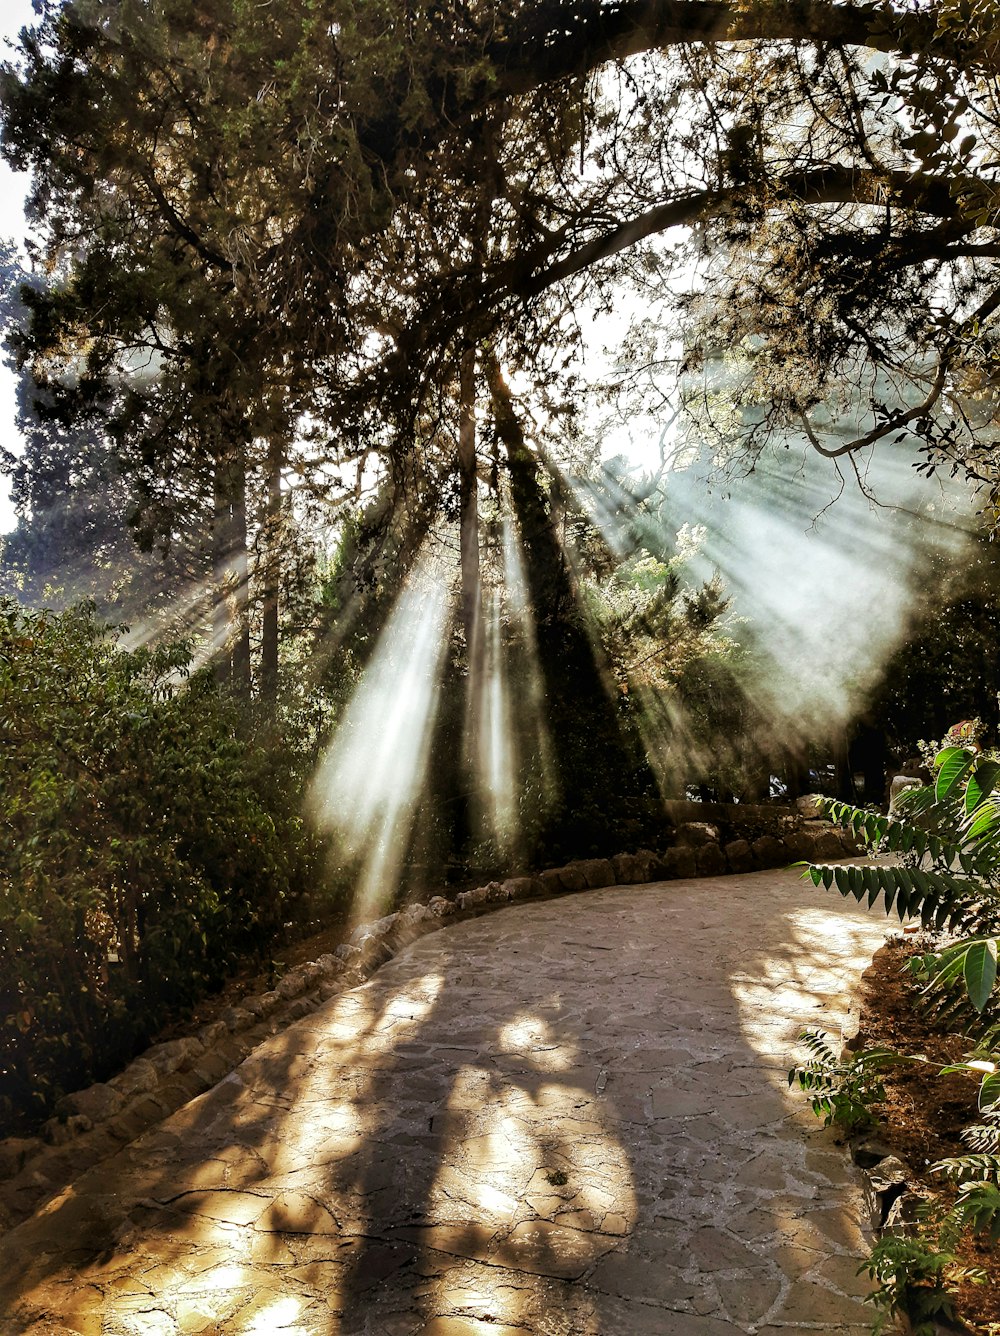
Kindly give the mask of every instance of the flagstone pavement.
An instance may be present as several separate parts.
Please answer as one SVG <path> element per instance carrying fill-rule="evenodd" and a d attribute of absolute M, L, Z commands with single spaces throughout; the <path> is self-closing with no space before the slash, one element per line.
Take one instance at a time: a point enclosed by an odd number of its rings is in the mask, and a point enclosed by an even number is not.
<path fill-rule="evenodd" d="M 371 976 L 262 1044 L 231 1074 L 46 1204 L 0 1242 L 0 1331 L 5 1336 L 208 1336 L 721 1336 L 725 1333 L 865 1333 L 871 1324 L 856 1269 L 864 1248 L 858 1173 L 785 1080 L 804 1026 L 838 1033 L 861 972 L 884 937 L 886 922 L 783 871 L 597 890 L 561 899 L 513 905 L 421 938 Z"/>

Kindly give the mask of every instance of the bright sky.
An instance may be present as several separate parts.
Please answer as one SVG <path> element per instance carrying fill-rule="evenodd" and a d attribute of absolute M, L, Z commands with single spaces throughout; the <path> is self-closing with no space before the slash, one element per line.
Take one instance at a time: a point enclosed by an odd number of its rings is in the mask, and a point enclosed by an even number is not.
<path fill-rule="evenodd" d="M 26 178 L 12 172 L 6 163 L 0 162 L 0 235 L 21 240 L 24 230 L 23 201 L 27 186 Z M 4 40 L 2 53 L 4 59 L 8 56 L 7 40 L 14 38 L 23 26 L 34 21 L 30 0 L 2 0 L 0 7 L 0 33 Z M 17 438 L 14 422 L 14 378 L 6 367 L 0 367 L 0 439 L 8 449 Z M 14 525 L 14 515 L 9 503 L 7 478 L 0 478 L 0 533 L 6 532 Z"/>

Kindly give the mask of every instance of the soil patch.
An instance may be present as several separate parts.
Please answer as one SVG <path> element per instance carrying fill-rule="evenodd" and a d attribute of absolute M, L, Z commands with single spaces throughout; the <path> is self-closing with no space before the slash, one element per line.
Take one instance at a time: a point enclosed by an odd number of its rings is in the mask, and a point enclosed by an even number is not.
<path fill-rule="evenodd" d="M 959 1135 L 964 1128 L 979 1121 L 977 1110 L 977 1080 L 962 1074 L 939 1076 L 938 1066 L 964 1060 L 972 1045 L 963 1035 L 944 1031 L 935 1025 L 920 1009 L 918 988 L 905 967 L 910 958 L 931 948 L 926 940 L 909 936 L 893 939 L 877 952 L 863 979 L 860 1039 L 863 1048 L 882 1047 L 927 1058 L 927 1063 L 907 1063 L 889 1069 L 885 1075 L 886 1100 L 874 1110 L 888 1124 L 888 1140 L 915 1173 L 921 1193 L 946 1200 L 953 1195 L 938 1175 L 929 1174 L 929 1166 L 941 1159 L 970 1153 Z M 1000 1336 L 1000 1252 L 986 1242 L 968 1239 L 956 1249 L 961 1264 L 982 1267 L 989 1277 L 985 1285 L 965 1284 L 959 1287 L 956 1308 L 971 1331 Z"/>

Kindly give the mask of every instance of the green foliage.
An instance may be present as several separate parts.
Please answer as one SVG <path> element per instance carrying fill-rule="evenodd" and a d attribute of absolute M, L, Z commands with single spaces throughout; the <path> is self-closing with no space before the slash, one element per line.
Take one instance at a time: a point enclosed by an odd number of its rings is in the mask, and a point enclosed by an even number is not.
<path fill-rule="evenodd" d="M 980 932 L 916 962 L 926 980 L 928 995 L 938 1003 L 966 999 L 978 1014 L 988 1010 L 997 984 L 997 928 L 1000 923 L 1000 807 L 996 795 L 1000 774 L 998 758 L 961 746 L 945 746 L 934 757 L 935 783 L 904 794 L 897 805 L 898 815 L 887 816 L 839 802 L 826 802 L 826 815 L 853 831 L 872 853 L 885 852 L 900 855 L 897 866 L 846 866 L 808 865 L 805 874 L 815 883 L 872 906 L 881 900 L 887 915 L 895 909 L 900 919 L 918 915 L 925 927 L 962 932 L 977 927 Z"/>
<path fill-rule="evenodd" d="M 875 1334 L 884 1331 L 897 1314 L 905 1314 L 913 1323 L 915 1336 L 934 1336 L 936 1319 L 954 1318 L 954 1302 L 947 1286 L 962 1280 L 983 1281 L 985 1276 L 975 1268 L 959 1268 L 952 1252 L 939 1249 L 920 1238 L 904 1238 L 887 1232 L 875 1245 L 868 1260 L 860 1269 L 867 1272 L 877 1287 L 865 1300 L 882 1310 L 875 1325 Z"/>
<path fill-rule="evenodd" d="M 823 1118 L 824 1126 L 834 1124 L 849 1134 L 875 1125 L 876 1119 L 869 1106 L 884 1099 L 886 1093 L 879 1074 L 889 1065 L 907 1060 L 889 1049 L 862 1050 L 848 1062 L 840 1062 L 823 1031 L 806 1031 L 799 1038 L 811 1054 L 806 1062 L 792 1068 L 788 1075 L 788 1086 L 796 1085 L 811 1097 L 810 1101 L 813 1112 Z"/>
<path fill-rule="evenodd" d="M 964 745 L 946 745 L 934 755 L 934 784 L 906 793 L 889 817 L 840 803 L 826 803 L 827 815 L 856 833 L 872 853 L 887 852 L 898 856 L 897 866 L 808 866 L 806 874 L 812 881 L 872 906 L 881 900 L 886 912 L 920 917 L 924 927 L 974 933 L 911 960 L 909 969 L 920 983 L 923 1004 L 937 1022 L 963 1030 L 976 1042 L 975 1057 L 941 1068 L 941 1074 L 960 1072 L 979 1078 L 978 1108 L 986 1121 L 963 1132 L 970 1153 L 937 1162 L 930 1171 L 958 1185 L 957 1199 L 945 1208 L 932 1207 L 917 1238 L 884 1236 L 874 1248 L 867 1269 L 878 1287 L 870 1300 L 885 1311 L 875 1330 L 881 1331 L 894 1313 L 906 1312 L 919 1332 L 932 1333 L 934 1319 L 954 1316 L 948 1283 L 983 1278 L 976 1270 L 958 1268 L 953 1250 L 966 1231 L 984 1235 L 993 1243 L 1000 1240 L 1000 1074 L 997 1069 L 997 927 L 1000 920 L 1000 759 Z M 947 741 L 964 740 L 955 729 Z M 929 1220 L 936 1219 L 936 1233 L 930 1233 Z"/>
<path fill-rule="evenodd" d="M 10 600 L 0 603 L 0 816 L 7 833 L 0 855 L 0 950 L 5 961 L 0 1028 L 1 1113 L 43 1113 L 59 1094 L 107 1071 L 168 1014 L 219 983 L 240 956 L 260 947 L 275 933 L 311 866 L 312 852 L 294 807 L 295 779 L 289 760 L 245 740 L 243 719 L 206 673 L 187 678 L 188 651 L 183 644 L 127 651 L 86 605 L 57 614 L 27 611 Z"/>

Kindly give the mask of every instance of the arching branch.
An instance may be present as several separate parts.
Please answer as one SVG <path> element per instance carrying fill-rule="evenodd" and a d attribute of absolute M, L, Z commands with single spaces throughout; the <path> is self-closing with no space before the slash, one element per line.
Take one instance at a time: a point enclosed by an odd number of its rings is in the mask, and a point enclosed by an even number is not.
<path fill-rule="evenodd" d="M 817 453 L 831 459 L 853 454 L 876 442 L 895 431 L 906 427 L 909 423 L 926 414 L 939 399 L 945 384 L 949 363 L 948 357 L 942 356 L 935 379 L 927 396 L 919 405 L 904 412 L 895 414 L 883 424 L 862 436 L 833 449 L 825 448 L 816 436 L 805 412 L 800 412 L 798 416 L 810 444 Z"/>

